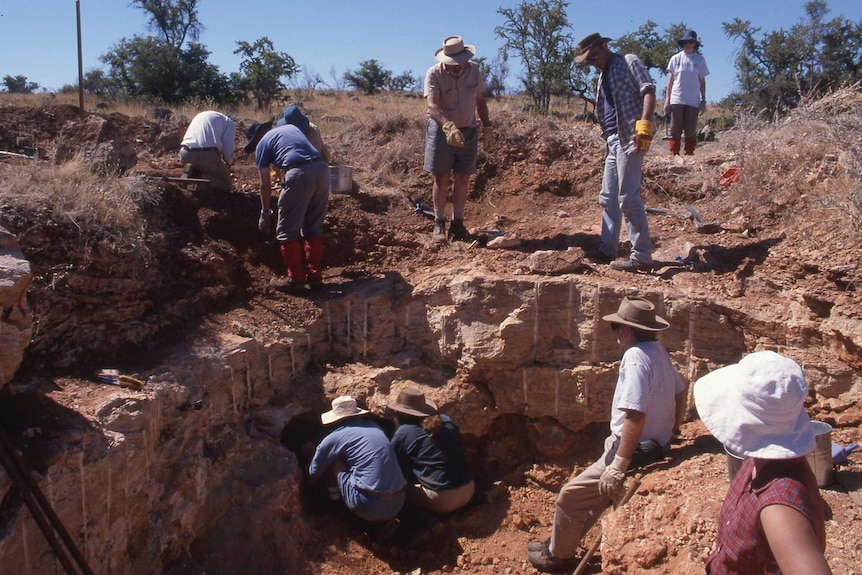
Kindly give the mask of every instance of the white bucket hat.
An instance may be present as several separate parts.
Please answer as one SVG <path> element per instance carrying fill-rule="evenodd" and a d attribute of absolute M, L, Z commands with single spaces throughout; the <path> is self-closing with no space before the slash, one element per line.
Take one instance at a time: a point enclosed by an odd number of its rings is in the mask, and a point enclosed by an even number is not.
<path fill-rule="evenodd" d="M 737 363 L 714 371 L 696 381 L 694 387 L 694 399 L 700 417 L 713 436 L 731 450 L 745 456 L 766 459 L 789 459 L 803 456 L 815 449 L 815 439 L 812 425 L 804 407 L 804 401 L 808 394 L 808 387 L 801 367 L 794 361 L 771 351 L 762 351 L 750 354 Z"/>
<path fill-rule="evenodd" d="M 352 417 L 369 413 L 369 411 L 358 407 L 355 399 L 351 396 L 338 396 L 331 403 L 332 409 L 320 415 L 322 424 L 326 425 L 348 417 Z"/>

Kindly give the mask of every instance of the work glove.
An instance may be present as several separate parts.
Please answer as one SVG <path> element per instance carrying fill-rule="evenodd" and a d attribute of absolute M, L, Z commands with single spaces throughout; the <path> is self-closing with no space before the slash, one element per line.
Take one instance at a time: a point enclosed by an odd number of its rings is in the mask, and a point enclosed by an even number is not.
<path fill-rule="evenodd" d="M 273 212 L 270 208 L 270 210 L 261 210 L 258 222 L 258 227 L 259 231 L 266 233 L 271 232 L 271 224 Z"/>
<path fill-rule="evenodd" d="M 450 146 L 460 148 L 464 147 L 465 143 L 464 138 L 462 133 L 452 121 L 445 122 L 442 127 L 447 143 Z"/>
<path fill-rule="evenodd" d="M 606 467 L 599 480 L 598 487 L 599 493 L 612 498 L 616 498 L 621 495 L 625 479 L 625 472 L 631 460 L 617 455 L 615 455 L 612 463 Z"/>
<path fill-rule="evenodd" d="M 494 145 L 495 141 L 495 135 L 491 126 L 483 126 L 483 147 L 486 151 L 490 149 Z"/>
<path fill-rule="evenodd" d="M 654 130 L 654 124 L 648 120 L 637 120 L 635 126 L 635 130 L 637 137 L 637 152 L 646 153 L 649 149 L 653 138 Z"/>
<path fill-rule="evenodd" d="M 701 100 L 699 108 L 699 112 L 700 114 L 704 114 L 706 111 L 706 100 Z"/>

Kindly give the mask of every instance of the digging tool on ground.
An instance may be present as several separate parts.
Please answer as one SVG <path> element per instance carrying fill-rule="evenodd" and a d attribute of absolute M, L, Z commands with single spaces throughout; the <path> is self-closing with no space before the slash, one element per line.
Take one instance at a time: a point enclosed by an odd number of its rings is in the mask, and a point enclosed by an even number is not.
<path fill-rule="evenodd" d="M 33 476 L 30 468 L 19 454 L 1 426 L 0 427 L 0 462 L 13 482 L 17 486 L 21 496 L 39 527 L 67 574 L 72 575 L 94 575 L 86 560 L 47 499 Z"/>
<path fill-rule="evenodd" d="M 144 179 L 155 180 L 176 183 L 185 183 L 194 184 L 202 183 L 209 184 L 211 180 L 202 178 L 175 177 L 171 176 L 145 175 L 138 175 L 137 177 Z"/>
<path fill-rule="evenodd" d="M 572 575 L 582 575 L 586 568 L 589 561 L 601 545 L 603 537 L 603 533 L 601 533 L 590 546 L 576 568 Z M 641 479 L 639 475 L 632 478 L 628 483 L 626 490 L 624 494 L 618 503 L 614 504 L 610 513 L 614 513 L 629 501 L 641 484 Z"/>
<path fill-rule="evenodd" d="M 718 232 L 721 228 L 719 221 L 714 221 L 706 222 L 693 206 L 686 204 L 685 206 L 696 221 L 695 230 L 699 233 L 709 234 Z"/>

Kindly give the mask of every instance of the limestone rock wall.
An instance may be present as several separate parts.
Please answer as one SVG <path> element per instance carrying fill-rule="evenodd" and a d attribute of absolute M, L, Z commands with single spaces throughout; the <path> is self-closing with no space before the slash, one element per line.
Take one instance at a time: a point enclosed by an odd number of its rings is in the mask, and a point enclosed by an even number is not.
<path fill-rule="evenodd" d="M 32 313 L 26 295 L 27 289 L 32 279 L 30 264 L 24 257 L 14 235 L 0 226 L 0 389 L 9 382 L 21 363 L 24 351 L 29 343 L 32 332 Z"/>

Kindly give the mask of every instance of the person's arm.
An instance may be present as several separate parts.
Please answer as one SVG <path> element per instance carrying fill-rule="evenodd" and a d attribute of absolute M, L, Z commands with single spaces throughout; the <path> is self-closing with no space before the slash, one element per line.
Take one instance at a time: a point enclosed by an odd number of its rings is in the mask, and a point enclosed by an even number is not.
<path fill-rule="evenodd" d="M 776 504 L 767 506 L 760 512 L 759 519 L 760 527 L 778 564 L 783 575 L 831 575 L 831 570 L 826 561 L 811 523 L 802 513 L 788 506 Z"/>
<path fill-rule="evenodd" d="M 683 391 L 675 395 L 675 417 L 673 430 L 673 434 L 676 435 L 680 432 L 680 428 L 684 418 L 687 407 L 688 395 L 688 390 L 686 387 Z"/>
<path fill-rule="evenodd" d="M 439 105 L 437 93 L 432 93 L 426 98 L 427 104 L 427 115 L 441 126 L 446 123 L 447 120 L 444 115 L 442 110 Z"/>
<path fill-rule="evenodd" d="M 671 94 L 674 78 L 673 72 L 668 71 L 668 81 L 665 94 L 665 100 L 663 108 L 665 113 L 666 114 L 670 112 L 671 106 L 670 99 L 671 101 Z"/>
<path fill-rule="evenodd" d="M 705 90 L 706 92 L 706 82 L 705 77 L 701 77 L 700 80 L 700 85 L 701 101 L 704 102 L 706 101 Z"/>
<path fill-rule="evenodd" d="M 623 424 L 619 446 L 616 453 L 619 456 L 630 460 L 638 445 L 645 422 L 646 415 L 642 412 L 628 409 L 623 409 L 626 415 Z"/>
<path fill-rule="evenodd" d="M 271 186 L 269 165 L 259 169 L 260 182 L 259 183 L 259 192 L 261 203 L 261 207 L 262 211 L 268 211 L 270 208 L 271 194 L 272 190 Z"/>
<path fill-rule="evenodd" d="M 487 102 L 484 97 L 482 90 L 479 90 L 477 94 L 477 111 L 483 127 L 490 127 L 491 123 L 489 118 L 489 114 Z"/>

